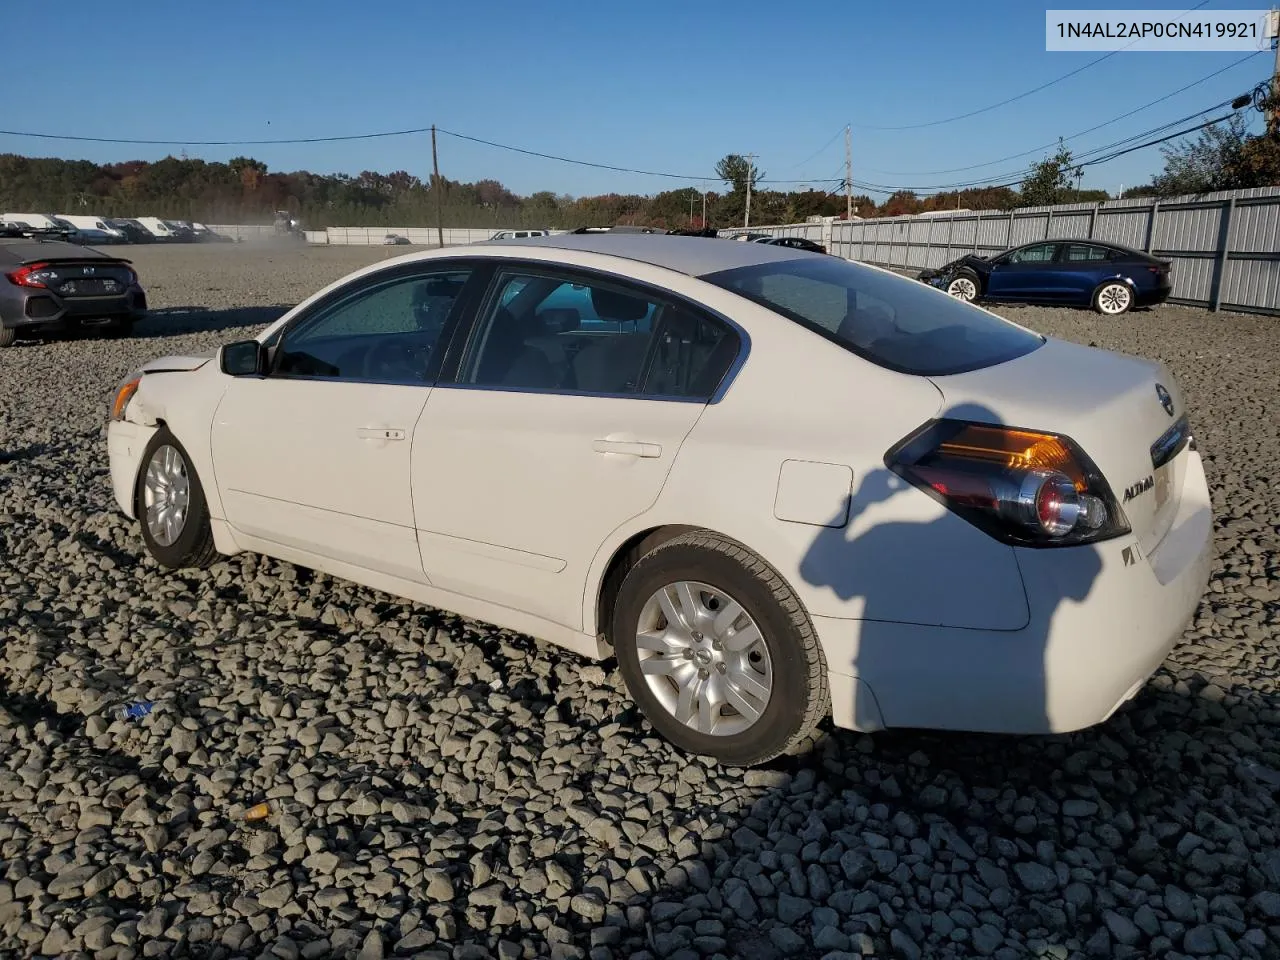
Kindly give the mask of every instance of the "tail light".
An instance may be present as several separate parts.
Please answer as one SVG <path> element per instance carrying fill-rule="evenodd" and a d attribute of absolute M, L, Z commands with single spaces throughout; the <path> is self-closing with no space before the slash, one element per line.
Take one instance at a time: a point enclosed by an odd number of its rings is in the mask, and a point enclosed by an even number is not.
<path fill-rule="evenodd" d="M 886 453 L 885 463 L 891 470 L 967 521 L 1002 542 L 1020 546 L 1041 547 L 1073 545 L 1107 539 L 1130 532 L 1127 522 L 1106 480 L 1075 442 L 1064 435 L 959 420 L 941 419 L 930 422 Z"/>
<path fill-rule="evenodd" d="M 7 279 L 13 284 L 31 288 L 46 288 L 50 281 L 57 281 L 57 272 L 51 268 L 49 263 L 39 262 L 22 266 L 15 270 L 6 274 Z"/>

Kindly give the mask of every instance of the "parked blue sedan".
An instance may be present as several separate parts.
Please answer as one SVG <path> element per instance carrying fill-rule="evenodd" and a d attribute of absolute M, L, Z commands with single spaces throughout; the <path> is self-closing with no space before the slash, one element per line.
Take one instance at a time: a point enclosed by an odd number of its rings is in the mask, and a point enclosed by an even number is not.
<path fill-rule="evenodd" d="M 1071 239 L 1033 242 L 987 257 L 971 254 L 920 274 L 919 280 L 942 289 L 957 299 L 1068 305 L 1091 307 L 1104 315 L 1121 315 L 1132 307 L 1155 305 L 1167 299 L 1171 291 L 1171 262 L 1115 243 Z"/>

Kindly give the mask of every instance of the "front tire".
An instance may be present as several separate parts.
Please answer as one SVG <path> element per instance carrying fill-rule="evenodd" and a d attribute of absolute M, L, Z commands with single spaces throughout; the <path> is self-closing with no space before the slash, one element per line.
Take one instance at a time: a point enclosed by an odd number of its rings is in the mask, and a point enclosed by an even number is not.
<path fill-rule="evenodd" d="M 153 436 L 145 449 L 135 491 L 135 501 L 144 541 L 150 555 L 162 566 L 172 569 L 209 567 L 217 558 L 207 505 L 200 481 L 184 448 L 166 427 L 161 427 Z"/>
<path fill-rule="evenodd" d="M 1107 316 L 1118 316 L 1124 314 L 1132 307 L 1134 299 L 1133 291 L 1127 284 L 1120 281 L 1110 281 L 1103 284 L 1098 288 L 1093 297 L 1093 306 L 1096 311 Z"/>
<path fill-rule="evenodd" d="M 961 269 L 949 280 L 945 290 L 949 295 L 965 302 L 972 302 L 977 299 L 980 288 L 980 282 L 976 273 L 967 269 Z"/>
<path fill-rule="evenodd" d="M 801 752 L 830 707 L 825 658 L 805 608 L 776 570 L 738 543 L 707 531 L 696 531 L 665 541 L 643 556 L 623 578 L 611 622 L 611 636 L 621 672 L 633 699 L 658 732 L 681 750 L 737 766 L 758 765 L 785 753 Z"/>
<path fill-rule="evenodd" d="M 13 328 L 7 328 L 0 326 L 0 348 L 12 346 L 17 340 L 17 330 Z"/>

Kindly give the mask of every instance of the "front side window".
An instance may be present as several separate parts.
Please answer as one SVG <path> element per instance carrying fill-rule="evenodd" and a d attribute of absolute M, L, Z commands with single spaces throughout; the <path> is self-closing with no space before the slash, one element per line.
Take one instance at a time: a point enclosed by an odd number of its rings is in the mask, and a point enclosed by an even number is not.
<path fill-rule="evenodd" d="M 1046 263 L 1053 260 L 1057 247 L 1056 243 L 1045 243 L 1043 244 L 1036 244 L 1013 251 L 1004 258 L 1003 262 L 1010 264 L 1027 264 Z"/>
<path fill-rule="evenodd" d="M 363 281 L 359 288 L 324 305 L 285 332 L 278 346 L 274 375 L 381 382 L 427 383 L 430 357 L 440 344 L 443 330 L 469 276 L 469 270 L 444 270 Z"/>
<path fill-rule="evenodd" d="M 1045 342 L 1040 336 L 917 281 L 838 258 L 806 258 L 746 266 L 704 275 L 701 279 L 760 304 L 883 367 L 912 375 L 935 376 L 963 372 L 1001 363 L 1033 351 Z"/>
<path fill-rule="evenodd" d="M 460 372 L 459 382 L 483 386 L 609 395 L 640 395 L 676 398 L 707 398 L 713 393 L 736 356 L 739 341 L 732 331 L 692 310 L 647 293 L 608 281 L 509 271 L 497 274 L 495 292 Z"/>

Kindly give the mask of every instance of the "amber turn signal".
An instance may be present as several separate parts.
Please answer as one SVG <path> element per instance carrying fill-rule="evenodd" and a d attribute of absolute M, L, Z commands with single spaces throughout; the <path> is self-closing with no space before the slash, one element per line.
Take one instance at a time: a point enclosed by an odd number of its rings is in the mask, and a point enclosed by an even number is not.
<path fill-rule="evenodd" d="M 125 410 L 130 400 L 138 388 L 141 378 L 140 376 L 128 380 L 117 389 L 113 403 L 111 416 L 114 421 L 123 419 Z"/>

